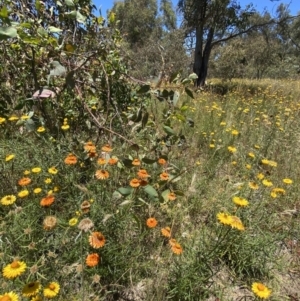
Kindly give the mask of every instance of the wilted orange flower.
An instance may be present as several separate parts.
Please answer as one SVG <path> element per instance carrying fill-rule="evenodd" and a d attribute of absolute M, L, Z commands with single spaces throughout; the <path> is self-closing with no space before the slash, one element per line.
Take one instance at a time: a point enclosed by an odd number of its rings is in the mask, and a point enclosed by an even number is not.
<path fill-rule="evenodd" d="M 141 163 L 139 159 L 135 159 L 132 161 L 132 165 L 136 166 L 140 166 L 141 164 Z"/>
<path fill-rule="evenodd" d="M 94 267 L 95 266 L 99 263 L 100 259 L 100 256 L 96 253 L 91 253 L 93 254 L 89 254 L 86 258 L 86 265 L 90 267 Z"/>
<path fill-rule="evenodd" d="M 111 152 L 112 150 L 111 146 L 108 144 L 105 145 L 101 148 L 103 152 Z"/>
<path fill-rule="evenodd" d="M 109 178 L 109 173 L 105 170 L 97 170 L 95 174 L 96 178 L 102 180 Z"/>
<path fill-rule="evenodd" d="M 55 200 L 55 198 L 53 194 L 52 194 L 50 195 L 49 195 L 41 199 L 43 200 L 40 201 L 40 205 L 44 207 L 48 207 L 48 206 L 52 205 Z"/>
<path fill-rule="evenodd" d="M 25 177 L 21 178 L 18 182 L 18 184 L 21 186 L 26 186 L 30 184 L 31 183 L 31 179 L 27 177 Z"/>
<path fill-rule="evenodd" d="M 85 151 L 90 152 L 95 152 L 96 148 L 94 144 L 92 143 L 94 142 L 88 141 L 89 142 L 85 143 L 84 147 Z"/>
<path fill-rule="evenodd" d="M 155 218 L 148 218 L 146 222 L 147 226 L 150 228 L 154 228 L 156 227 L 158 222 L 157 221 Z"/>
<path fill-rule="evenodd" d="M 112 157 L 114 158 L 110 158 L 108 161 L 109 166 L 110 165 L 114 165 L 118 162 L 118 158 Z"/>
<path fill-rule="evenodd" d="M 172 201 L 176 200 L 176 194 L 174 192 L 170 192 L 168 195 L 168 199 Z"/>
<path fill-rule="evenodd" d="M 96 151 L 89 151 L 88 154 L 89 157 L 92 158 L 96 157 L 97 155 Z"/>
<path fill-rule="evenodd" d="M 176 243 L 174 243 L 171 247 L 172 252 L 177 255 L 178 255 L 182 254 L 183 250 L 181 246 L 177 241 Z"/>
<path fill-rule="evenodd" d="M 98 159 L 97 162 L 99 165 L 105 165 L 107 162 L 108 161 L 104 158 L 102 157 Z"/>
<path fill-rule="evenodd" d="M 161 158 L 159 160 L 158 158 L 158 163 L 161 165 L 165 165 L 167 162 L 165 159 Z"/>
<path fill-rule="evenodd" d="M 169 237 L 167 238 L 171 237 L 171 231 L 170 227 L 166 227 L 161 229 L 161 234 L 165 237 Z"/>
<path fill-rule="evenodd" d="M 148 185 L 148 181 L 144 180 L 146 179 L 141 179 L 140 182 L 140 186 L 144 186 Z"/>
<path fill-rule="evenodd" d="M 164 181 L 167 181 L 169 178 L 169 174 L 165 172 L 164 172 L 160 174 L 160 179 Z"/>
<path fill-rule="evenodd" d="M 146 179 L 147 177 L 151 177 L 150 176 L 145 169 L 140 169 L 137 174 L 138 176 L 139 177 L 143 179 Z"/>
<path fill-rule="evenodd" d="M 64 159 L 65 164 L 69 165 L 73 165 L 77 163 L 77 157 L 75 155 L 71 154 L 69 154 L 65 159 L 65 161 Z"/>
<path fill-rule="evenodd" d="M 140 180 L 139 180 L 135 178 L 130 181 L 130 186 L 134 188 L 136 188 L 140 186 Z"/>
<path fill-rule="evenodd" d="M 102 247 L 104 246 L 106 241 L 104 235 L 100 232 L 92 232 L 92 233 L 89 237 L 89 242 L 92 247 L 97 249 Z"/>

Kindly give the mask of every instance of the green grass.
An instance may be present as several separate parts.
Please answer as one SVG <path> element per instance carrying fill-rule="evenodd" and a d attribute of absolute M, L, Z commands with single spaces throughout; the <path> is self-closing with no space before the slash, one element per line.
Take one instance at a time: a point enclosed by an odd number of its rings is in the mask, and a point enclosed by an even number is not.
<path fill-rule="evenodd" d="M 122 133 L 128 131 L 126 138 L 140 145 L 138 149 L 115 135 L 92 135 L 71 126 L 77 121 L 70 122 L 70 129 L 58 135 L 54 141 L 47 130 L 43 133 L 21 131 L 16 122 L 7 120 L 0 125 L 0 174 L 1 180 L 0 199 L 7 195 L 17 195 L 16 203 L 8 206 L 1 205 L 1 266 L 5 267 L 16 259 L 26 262 L 27 270 L 13 281 L 1 275 L 2 293 L 14 291 L 21 300 L 29 300 L 21 295 L 23 287 L 30 282 L 38 281 L 43 287 L 52 281 L 58 282 L 61 288 L 56 300 L 165 300 L 240 300 L 236 298 L 255 298 L 251 288 L 252 282 L 262 282 L 273 291 L 269 299 L 275 301 L 289 300 L 289 295 L 296 296 L 299 279 L 299 243 L 300 227 L 297 221 L 300 209 L 298 180 L 300 175 L 299 158 L 300 129 L 298 97 L 300 83 L 276 82 L 233 81 L 229 83 L 219 83 L 207 90 L 195 94 L 195 100 L 183 94 L 175 108 L 160 102 L 149 108 L 150 117 L 145 129 L 125 124 Z M 138 157 L 149 174 L 147 188 L 128 189 L 131 179 L 136 178 L 139 168 L 129 162 Z M 88 140 L 96 144 L 97 156 L 118 157 L 118 165 L 97 165 L 97 158 L 90 158 L 83 147 Z M 217 214 L 222 212 L 238 217 L 245 229 L 241 231 L 218 221 Z M 162 227 L 170 227 L 172 237 L 183 247 L 181 255 L 173 254 L 167 238 L 161 235 Z M 92 231 L 102 231 L 106 241 L 104 247 L 96 249 L 89 245 L 88 238 Z M 90 218 L 95 226 L 86 232 L 68 224 L 71 218 Z M 29 195 L 23 199 L 17 196 L 22 189 L 18 183 L 26 169 L 31 172 L 27 175 L 33 181 L 28 185 Z M 88 267 L 85 262 L 86 255 L 97 252 L 101 259 L 96 267 Z M 42 227 L 45 216 L 56 216 L 58 225 L 47 231 Z M 51 189 L 56 201 L 46 208 L 40 206 L 40 201 Z M 239 208 L 231 201 L 235 195 L 249 200 L 249 206 Z M 109 178 L 101 181 L 95 177 L 95 171 L 102 168 L 109 172 Z M 69 153 L 74 153 L 79 161 L 74 165 L 65 165 L 64 160 Z M 145 221 L 152 216 L 159 222 L 155 228 L 148 228 Z M 84 213 L 81 208 L 83 201 L 90 201 L 90 212 Z M 112 152 L 105 155 L 101 149 L 107 143 L 112 144 Z M 160 175 L 165 170 L 170 176 L 169 181 L 160 181 Z M 167 200 L 167 194 L 173 190 L 177 196 L 175 201 Z M 157 160 L 162 157 L 168 160 L 167 166 L 160 166 Z M 221 85 L 227 92 L 224 96 L 215 92 Z M 48 169 L 54 165 L 58 174 L 49 174 Z M 16 156 L 6 163 L 5 157 L 11 153 Z M 33 167 L 41 167 L 41 172 L 36 174 L 32 172 Z M 32 192 L 37 186 L 43 190 L 39 195 Z M 282 179 L 292 179 L 292 184 L 285 184 Z M 277 163 L 263 164 L 263 158 Z M 228 147 L 236 147 L 236 152 L 229 152 Z M 263 185 L 266 178 L 273 186 Z M 44 183 L 48 177 L 52 183 Z M 172 135 L 166 125 L 176 134 Z M 259 179 L 258 174 L 263 175 L 264 179 Z"/>

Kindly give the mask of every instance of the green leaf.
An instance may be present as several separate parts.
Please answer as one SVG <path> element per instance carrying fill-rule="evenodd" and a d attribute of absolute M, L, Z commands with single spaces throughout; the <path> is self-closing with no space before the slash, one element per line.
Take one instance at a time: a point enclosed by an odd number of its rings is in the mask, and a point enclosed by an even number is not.
<path fill-rule="evenodd" d="M 125 158 L 121 160 L 123 161 L 122 162 L 126 168 L 127 166 L 128 168 L 133 167 L 132 162 L 132 160 Z"/>
<path fill-rule="evenodd" d="M 73 90 L 75 86 L 74 73 L 75 73 L 73 70 L 69 72 L 66 77 L 66 85 L 68 89 Z"/>
<path fill-rule="evenodd" d="M 48 32 L 43 28 L 41 27 L 37 29 L 37 33 L 42 37 L 47 37 L 48 36 Z"/>
<path fill-rule="evenodd" d="M 141 86 L 139 90 L 136 92 L 139 94 L 145 93 L 149 91 L 151 87 L 149 86 L 151 85 L 145 85 Z"/>
<path fill-rule="evenodd" d="M 8 17 L 8 11 L 6 7 L 7 6 L 3 6 L 1 10 L 0 11 L 0 19 L 7 19 Z"/>
<path fill-rule="evenodd" d="M 59 28 L 53 26 L 49 26 L 48 28 L 51 33 L 56 33 L 64 31 L 63 30 Z"/>
<path fill-rule="evenodd" d="M 75 5 L 73 1 L 71 0 L 65 0 L 65 4 L 69 7 L 74 7 Z"/>
<path fill-rule="evenodd" d="M 25 128 L 26 126 L 27 131 L 32 132 L 30 131 L 35 131 L 36 127 L 36 126 L 35 122 L 31 119 L 27 119 L 25 123 Z"/>
<path fill-rule="evenodd" d="M 17 36 L 17 31 L 15 27 L 10 26 L 6 27 L 0 26 L 0 40 L 3 40 L 11 38 L 16 38 Z"/>
<path fill-rule="evenodd" d="M 122 187 L 117 190 L 120 194 L 121 194 L 125 196 L 131 194 L 134 189 L 131 187 Z"/>
<path fill-rule="evenodd" d="M 24 36 L 26 37 L 22 37 L 22 41 L 25 43 L 33 45 L 39 45 L 40 41 L 40 40 L 41 39 L 28 36 Z"/>
<path fill-rule="evenodd" d="M 77 11 L 76 18 L 77 22 L 81 23 L 85 23 L 86 19 L 86 17 L 81 14 L 81 13 Z"/>
<path fill-rule="evenodd" d="M 158 197 L 158 193 L 157 192 L 154 188 L 154 187 L 150 185 L 146 185 L 144 188 L 144 190 L 150 197 L 154 198 Z"/>
<path fill-rule="evenodd" d="M 154 159 L 147 158 L 146 157 L 142 159 L 142 163 L 143 162 L 147 164 L 152 164 L 156 162 L 158 160 Z"/>
<path fill-rule="evenodd" d="M 112 197 L 113 200 L 117 200 L 122 198 L 122 194 L 116 190 L 116 191 L 113 192 Z"/>
<path fill-rule="evenodd" d="M 172 101 L 174 106 L 176 106 L 177 103 L 179 99 L 180 95 L 181 94 L 177 91 L 175 91 L 174 94 Z"/>
<path fill-rule="evenodd" d="M 175 82 L 180 78 L 180 74 L 178 72 L 174 72 L 176 73 L 171 74 L 169 81 L 169 83 L 171 83 Z"/>
<path fill-rule="evenodd" d="M 175 115 L 177 119 L 182 121 L 185 122 L 186 121 L 186 117 L 180 114 L 177 114 Z"/>
<path fill-rule="evenodd" d="M 170 192 L 170 190 L 168 189 L 166 190 L 164 190 L 161 195 L 163 197 L 164 201 L 168 201 L 168 196 Z"/>
<path fill-rule="evenodd" d="M 176 134 L 173 129 L 168 126 L 163 126 L 164 131 L 169 135 L 176 135 Z"/>
<path fill-rule="evenodd" d="M 189 97 L 193 98 L 194 100 L 194 96 L 192 91 L 186 87 L 185 86 L 185 91 Z"/>
<path fill-rule="evenodd" d="M 193 74 L 190 74 L 188 78 L 192 80 L 194 80 L 198 79 L 198 75 L 195 73 L 191 73 Z"/>
<path fill-rule="evenodd" d="M 149 114 L 150 113 L 146 112 L 143 114 L 142 123 L 142 128 L 144 128 L 147 124 L 149 116 Z"/>

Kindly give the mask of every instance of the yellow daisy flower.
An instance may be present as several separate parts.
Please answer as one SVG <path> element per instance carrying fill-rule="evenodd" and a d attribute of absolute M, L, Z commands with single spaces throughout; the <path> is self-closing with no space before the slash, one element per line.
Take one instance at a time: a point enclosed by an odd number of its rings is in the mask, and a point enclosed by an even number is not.
<path fill-rule="evenodd" d="M 70 219 L 68 223 L 69 223 L 69 226 L 74 226 L 78 223 L 78 219 L 77 218 L 73 218 L 71 219 Z"/>
<path fill-rule="evenodd" d="M 14 260 L 11 264 L 9 264 L 3 268 L 2 272 L 4 277 L 9 279 L 13 279 L 23 274 L 26 269 L 26 263 L 21 261 Z"/>
<path fill-rule="evenodd" d="M 0 125 L 6 121 L 6 118 L 0 117 Z"/>
<path fill-rule="evenodd" d="M 42 169 L 39 167 L 34 167 L 34 169 L 33 167 L 31 171 L 34 173 L 40 173 Z"/>
<path fill-rule="evenodd" d="M 36 295 L 39 291 L 41 287 L 40 283 L 38 282 L 33 282 L 26 284 L 23 289 L 22 292 L 23 296 L 27 297 L 31 297 Z"/>
<path fill-rule="evenodd" d="M 283 183 L 287 184 L 291 184 L 294 182 L 290 179 L 288 178 L 284 178 L 286 179 L 283 179 Z"/>
<path fill-rule="evenodd" d="M 271 290 L 267 288 L 264 284 L 256 282 L 255 281 L 252 285 L 252 290 L 254 294 L 258 296 L 258 297 L 262 299 L 266 299 L 270 296 L 271 292 Z"/>
<path fill-rule="evenodd" d="M 38 132 L 40 133 L 45 132 L 45 128 L 41 126 L 41 127 L 38 128 L 37 131 Z"/>
<path fill-rule="evenodd" d="M 67 130 L 71 127 L 67 124 L 65 124 L 61 126 L 61 129 L 63 130 Z"/>
<path fill-rule="evenodd" d="M 48 170 L 48 171 L 50 174 L 54 174 L 54 175 L 58 173 L 58 170 L 54 167 L 50 167 Z"/>
<path fill-rule="evenodd" d="M 229 152 L 234 153 L 237 151 L 236 147 L 232 146 L 228 146 L 228 148 L 227 148 Z"/>
<path fill-rule="evenodd" d="M 40 188 L 36 188 L 32 191 L 36 194 L 38 194 L 42 192 L 42 189 Z"/>
<path fill-rule="evenodd" d="M 16 156 L 14 154 L 10 154 L 6 156 L 5 159 L 6 162 L 10 161 Z"/>
<path fill-rule="evenodd" d="M 266 179 L 265 178 L 262 182 L 263 185 L 267 187 L 269 187 L 273 186 L 273 183 L 270 181 Z"/>
<path fill-rule="evenodd" d="M 249 205 L 249 203 L 246 199 L 238 197 L 239 196 L 234 196 L 236 197 L 233 197 L 232 201 L 238 206 L 245 207 Z"/>
<path fill-rule="evenodd" d="M 232 220 L 230 224 L 232 228 L 233 228 L 237 229 L 241 231 L 245 230 L 245 228 L 241 220 L 236 216 L 232 216 L 231 219 Z"/>
<path fill-rule="evenodd" d="M 28 190 L 23 190 L 18 193 L 18 197 L 23 198 L 27 196 L 28 196 L 29 192 Z"/>
<path fill-rule="evenodd" d="M 7 195 L 3 197 L 2 197 L 0 201 L 2 205 L 6 205 L 5 206 L 13 204 L 16 200 L 16 196 L 12 195 Z"/>
<path fill-rule="evenodd" d="M 58 295 L 60 289 L 60 285 L 56 282 L 52 282 L 50 283 L 44 288 L 43 293 L 46 298 L 53 298 Z"/>
<path fill-rule="evenodd" d="M 232 220 L 232 216 L 228 214 L 224 213 L 218 213 L 217 216 L 217 220 L 218 218 L 219 222 L 225 225 L 231 225 Z"/>
<path fill-rule="evenodd" d="M 43 300 L 41 296 L 39 295 L 34 296 L 31 300 L 30 298 L 30 301 L 42 301 Z"/>
<path fill-rule="evenodd" d="M 0 295 L 0 300 L 7 301 L 18 301 L 19 299 L 17 294 L 11 291 L 12 292 L 5 293 L 2 295 Z"/>

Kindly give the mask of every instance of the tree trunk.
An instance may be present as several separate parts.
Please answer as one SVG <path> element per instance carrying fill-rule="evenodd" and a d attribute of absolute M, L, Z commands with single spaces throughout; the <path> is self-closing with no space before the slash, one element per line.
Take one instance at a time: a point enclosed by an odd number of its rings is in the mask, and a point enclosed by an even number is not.
<path fill-rule="evenodd" d="M 212 43 L 214 34 L 214 29 L 212 28 L 209 30 L 206 43 L 204 49 L 205 50 L 202 50 L 203 46 L 203 28 L 197 28 L 196 31 L 196 44 L 194 61 L 193 72 L 197 74 L 198 78 L 194 84 L 198 87 L 204 86 L 207 75 L 208 65 L 210 55 L 212 47 Z"/>

